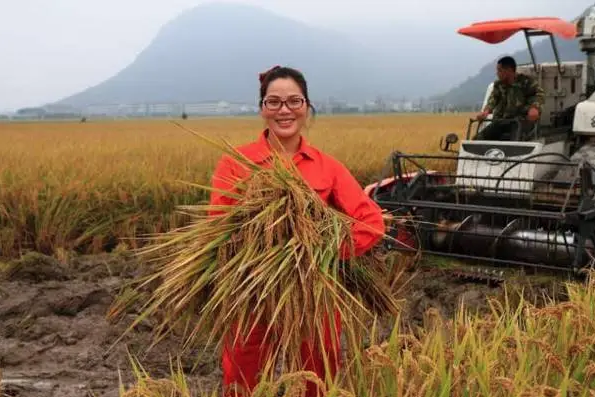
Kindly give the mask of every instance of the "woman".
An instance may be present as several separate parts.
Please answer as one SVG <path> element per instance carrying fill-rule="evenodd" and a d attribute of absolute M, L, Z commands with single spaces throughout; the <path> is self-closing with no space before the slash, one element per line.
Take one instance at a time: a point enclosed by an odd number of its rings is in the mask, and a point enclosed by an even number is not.
<path fill-rule="evenodd" d="M 355 255 L 361 255 L 378 243 L 385 231 L 381 210 L 363 191 L 361 187 L 344 165 L 310 145 L 301 134 L 312 108 L 304 75 L 295 69 L 277 66 L 260 75 L 260 113 L 267 126 L 255 142 L 239 147 L 238 151 L 256 163 L 265 165 L 273 149 L 291 158 L 304 178 L 324 201 L 359 221 L 352 229 L 355 246 Z M 242 344 L 224 346 L 222 362 L 224 388 L 235 383 L 251 391 L 258 382 L 257 376 L 263 365 L 262 339 L 266 330 L 257 326 Z M 217 189 L 233 190 L 233 185 L 230 180 L 245 177 L 246 169 L 225 155 L 219 162 L 214 173 L 212 184 Z M 337 334 L 332 339 L 329 326 L 326 331 L 325 351 L 334 376 L 340 364 L 336 357 L 340 356 L 340 318 L 336 313 L 335 320 Z M 307 370 L 315 372 L 322 380 L 325 376 L 322 353 L 305 340 L 302 351 Z M 211 196 L 211 205 L 233 205 L 233 200 L 214 191 Z M 316 386 L 309 383 L 306 397 L 316 396 Z M 347 258 L 349 253 L 344 252 L 342 257 Z"/>

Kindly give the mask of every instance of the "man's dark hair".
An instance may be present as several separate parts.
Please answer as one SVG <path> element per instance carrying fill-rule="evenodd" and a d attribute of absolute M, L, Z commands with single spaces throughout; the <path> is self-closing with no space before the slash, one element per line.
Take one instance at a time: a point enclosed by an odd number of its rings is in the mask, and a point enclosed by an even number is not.
<path fill-rule="evenodd" d="M 303 74 L 295 68 L 276 66 L 260 74 L 259 78 L 260 80 L 260 99 L 259 103 L 261 107 L 269 85 L 273 81 L 279 78 L 290 78 L 294 80 L 300 88 L 306 100 L 306 104 L 314 111 L 314 109 L 311 103 L 309 96 L 307 83 Z"/>
<path fill-rule="evenodd" d="M 505 68 L 515 70 L 516 72 L 516 61 L 510 56 L 506 56 L 504 57 L 503 57 L 498 60 L 498 64 Z"/>

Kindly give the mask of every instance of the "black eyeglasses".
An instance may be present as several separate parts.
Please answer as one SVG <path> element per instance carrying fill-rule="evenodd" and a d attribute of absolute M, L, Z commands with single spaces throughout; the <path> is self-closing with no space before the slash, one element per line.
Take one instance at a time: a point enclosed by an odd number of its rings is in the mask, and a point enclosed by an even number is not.
<path fill-rule="evenodd" d="M 263 103 L 266 108 L 270 110 L 278 110 L 285 104 L 289 109 L 294 110 L 300 109 L 306 102 L 304 98 L 299 96 L 294 96 L 284 100 L 278 97 L 271 97 L 264 99 Z"/>

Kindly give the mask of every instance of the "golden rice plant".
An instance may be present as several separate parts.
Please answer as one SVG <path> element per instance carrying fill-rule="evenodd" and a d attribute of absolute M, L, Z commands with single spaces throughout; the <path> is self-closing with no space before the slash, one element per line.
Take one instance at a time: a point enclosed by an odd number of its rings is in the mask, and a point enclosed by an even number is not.
<path fill-rule="evenodd" d="M 133 386 L 127 389 L 124 385 L 120 373 L 120 382 L 119 393 L 120 397 L 190 397 L 194 395 L 191 391 L 180 362 L 177 363 L 177 367 L 174 369 L 173 365 L 170 365 L 171 374 L 169 378 L 159 379 L 153 379 L 150 375 L 142 366 L 140 362 L 132 357 L 130 357 L 132 372 L 136 381 Z"/>
<path fill-rule="evenodd" d="M 561 302 L 551 300 L 542 307 L 537 307 L 522 299 L 522 291 L 517 299 L 511 299 L 506 289 L 502 298 L 489 300 L 491 312 L 481 315 L 462 306 L 453 318 L 445 319 L 433 308 L 426 312 L 423 326 L 415 329 L 402 325 L 398 317 L 392 333 L 386 340 L 376 341 L 345 367 L 342 378 L 322 387 L 331 396 L 384 397 L 423 397 L 446 396 L 461 397 L 556 396 L 590 397 L 595 395 L 595 272 L 591 272 L 586 283 L 567 283 L 568 300 Z M 300 396 L 301 384 L 313 374 L 298 372 L 283 372 L 277 383 L 263 379 L 257 392 L 252 397 L 273 396 L 282 379 L 293 381 L 286 383 L 286 395 Z M 210 394 L 192 389 L 189 395 L 205 397 Z M 217 390 L 209 392 L 218 395 Z"/>
<path fill-rule="evenodd" d="M 139 282 L 137 290 L 150 289 L 146 294 L 128 294 L 126 299 L 115 303 L 111 315 L 116 316 L 140 298 L 143 302 L 140 315 L 131 328 L 149 316 L 159 316 L 159 324 L 155 329 L 156 343 L 173 331 L 184 330 L 184 348 L 194 347 L 200 343 L 221 347 L 227 336 L 238 342 L 257 323 L 265 324 L 267 331 L 267 338 L 274 346 L 267 361 L 264 377 L 272 376 L 275 364 L 282 356 L 285 370 L 293 373 L 303 368 L 300 348 L 304 338 L 322 344 L 325 316 L 339 310 L 347 340 L 357 345 L 361 328 L 378 314 L 398 314 L 400 306 L 380 257 L 373 252 L 361 257 L 353 256 L 352 228 L 355 220 L 327 205 L 308 185 L 294 165 L 275 153 L 270 168 L 255 164 L 228 145 L 220 145 L 221 150 L 250 170 L 246 179 L 235 181 L 235 192 L 222 192 L 238 201 L 233 206 L 194 205 L 181 208 L 192 220 L 189 225 L 152 237 L 152 244 L 139 253 L 155 266 L 150 275 Z M 341 254 L 344 247 L 352 254 L 349 261 L 342 261 Z M 210 215 L 215 210 L 221 215 Z"/>
<path fill-rule="evenodd" d="M 471 313 L 462 306 L 453 320 L 447 321 L 434 310 L 427 311 L 424 327 L 413 332 L 396 328 L 389 339 L 368 349 L 363 364 L 367 376 L 360 377 L 356 396 L 454 396 L 595 396 L 595 273 L 592 273 L 586 285 L 567 283 L 569 300 L 564 302 L 551 301 L 544 307 L 539 308 L 523 300 L 521 292 L 518 305 L 513 306 L 507 292 L 502 299 L 490 299 L 491 313 L 485 316 Z"/>
<path fill-rule="evenodd" d="M 132 372 L 136 381 L 128 389 L 123 383 L 121 373 L 120 378 L 119 397 L 215 397 L 220 396 L 217 389 L 205 391 L 202 385 L 191 385 L 179 362 L 175 369 L 170 364 L 170 375 L 166 378 L 153 378 L 136 359 L 132 359 Z M 305 390 L 304 386 L 306 382 L 312 382 L 318 385 L 324 396 L 328 394 L 329 390 L 326 384 L 316 377 L 314 373 L 307 371 L 298 371 L 291 373 L 281 374 L 277 380 L 261 380 L 253 392 L 250 397 L 279 397 L 279 390 L 284 390 L 284 396 L 291 397 L 302 396 Z M 337 397 L 356 397 L 344 390 L 339 389 L 332 394 Z"/>

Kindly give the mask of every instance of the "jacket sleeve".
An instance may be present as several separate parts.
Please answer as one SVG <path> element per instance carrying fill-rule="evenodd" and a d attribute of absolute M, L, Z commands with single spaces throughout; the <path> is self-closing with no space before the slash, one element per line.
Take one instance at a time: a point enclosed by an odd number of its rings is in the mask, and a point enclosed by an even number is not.
<path fill-rule="evenodd" d="M 234 186 L 238 179 L 237 171 L 232 159 L 229 156 L 225 155 L 218 161 L 211 179 L 211 187 L 220 191 L 210 191 L 210 197 L 209 204 L 213 206 L 229 205 L 233 205 L 236 201 L 233 197 L 229 197 L 225 192 L 237 192 Z M 216 216 L 224 213 L 224 211 L 213 209 L 209 211 L 209 216 Z"/>
<path fill-rule="evenodd" d="M 376 245 L 381 240 L 385 233 L 385 226 L 381 208 L 370 198 L 365 193 L 362 188 L 346 167 L 337 161 L 334 166 L 335 178 L 332 194 L 333 202 L 336 208 L 340 210 L 355 220 L 351 231 L 354 248 L 354 256 L 361 256 Z M 348 259 L 352 253 L 349 249 L 347 242 L 344 242 L 341 251 L 341 259 Z"/>

